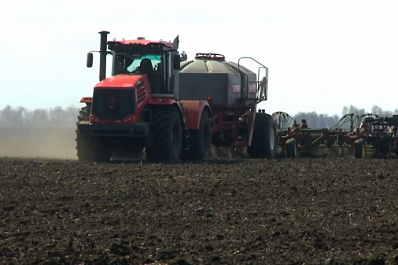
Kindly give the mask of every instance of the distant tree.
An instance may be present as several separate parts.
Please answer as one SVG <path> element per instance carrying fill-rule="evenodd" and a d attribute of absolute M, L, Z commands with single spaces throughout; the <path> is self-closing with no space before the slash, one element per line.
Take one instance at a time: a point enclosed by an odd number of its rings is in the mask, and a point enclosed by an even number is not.
<path fill-rule="evenodd" d="M 1 111 L 0 118 L 0 125 L 3 126 L 22 126 L 24 123 L 24 118 L 26 111 L 23 107 L 18 107 L 20 108 L 15 109 L 8 105 Z"/>
<path fill-rule="evenodd" d="M 365 113 L 365 109 L 360 109 L 356 107 L 355 107 L 352 105 L 348 106 L 350 107 L 344 106 L 346 107 L 343 107 L 342 115 L 344 116 L 345 114 L 354 113 L 358 115 L 361 115 Z"/>
<path fill-rule="evenodd" d="M 338 115 L 329 116 L 326 114 L 320 114 L 319 116 L 318 123 L 318 127 L 316 128 L 329 128 L 334 125 L 334 124 L 338 122 L 339 118 L 340 119 Z"/>
<path fill-rule="evenodd" d="M 55 126 L 70 127 L 76 125 L 77 117 L 80 108 L 72 107 L 68 107 L 67 109 L 63 109 L 59 106 L 52 108 L 48 109 L 36 109 L 32 111 L 29 111 L 22 107 L 14 108 L 8 105 L 2 110 L 0 110 L 0 126 L 6 127 L 13 126 L 33 126 L 37 127 L 44 126 Z"/>
<path fill-rule="evenodd" d="M 371 113 L 379 115 L 383 113 L 383 112 L 382 108 L 379 107 L 375 105 L 371 108 Z"/>
<path fill-rule="evenodd" d="M 385 116 L 389 117 L 393 115 L 394 113 L 397 114 L 398 114 L 398 109 L 397 109 L 394 111 L 386 111 L 384 110 L 380 107 L 376 105 L 373 105 L 370 111 L 370 113 L 376 114 L 380 116 Z M 350 113 L 354 113 L 358 115 L 361 115 L 367 113 L 365 110 L 366 109 L 360 109 L 354 106 L 350 105 L 349 107 L 347 106 L 343 107 L 342 115 L 344 115 Z"/>
<path fill-rule="evenodd" d="M 381 108 L 375 105 L 371 108 L 371 113 L 376 114 L 382 117 L 390 117 L 395 113 L 392 111 L 385 111 Z"/>
<path fill-rule="evenodd" d="M 58 106 L 49 110 L 49 120 L 52 126 L 70 126 L 71 124 L 75 124 L 77 119 L 77 116 L 79 109 L 77 108 L 70 107 L 65 110 Z"/>
<path fill-rule="evenodd" d="M 77 117 L 79 113 L 80 108 L 72 107 L 68 107 L 66 110 L 68 118 L 68 122 L 75 124 L 76 124 L 77 120 Z"/>
<path fill-rule="evenodd" d="M 39 127 L 44 126 L 48 126 L 49 124 L 49 122 L 48 111 L 44 109 L 35 109 L 35 110 L 26 114 L 26 123 L 31 126 Z"/>
<path fill-rule="evenodd" d="M 303 120 L 305 120 L 309 127 L 313 128 L 317 123 L 317 113 L 315 112 L 300 112 L 293 116 L 293 117 L 299 125 Z"/>
<path fill-rule="evenodd" d="M 329 128 L 336 124 L 341 118 L 337 115 L 330 116 L 327 114 L 318 114 L 314 111 L 310 112 L 299 112 L 293 116 L 292 116 L 298 125 L 305 119 L 309 129 L 314 129 Z M 365 109 L 361 109 L 351 105 L 349 106 L 344 106 L 342 112 L 342 116 L 346 115 L 344 114 L 354 113 L 358 115 L 361 115 L 366 113 Z M 371 112 L 380 116 L 386 116 L 391 117 L 394 113 L 398 115 L 398 109 L 395 110 L 395 112 L 389 111 L 385 111 L 381 108 L 375 105 L 371 108 Z"/>
<path fill-rule="evenodd" d="M 65 120 L 65 112 L 61 107 L 57 106 L 57 107 L 48 109 L 50 110 L 48 114 L 50 122 L 54 124 L 62 124 L 62 121 Z"/>
<path fill-rule="evenodd" d="M 297 123 L 301 123 L 303 121 L 301 120 L 306 120 L 306 124 L 307 123 L 309 128 L 313 129 L 328 128 L 336 123 L 339 119 L 338 115 L 329 116 L 326 114 L 319 114 L 319 115 L 315 112 L 306 112 L 308 113 L 303 112 L 299 112 L 299 113 L 293 116 Z"/>

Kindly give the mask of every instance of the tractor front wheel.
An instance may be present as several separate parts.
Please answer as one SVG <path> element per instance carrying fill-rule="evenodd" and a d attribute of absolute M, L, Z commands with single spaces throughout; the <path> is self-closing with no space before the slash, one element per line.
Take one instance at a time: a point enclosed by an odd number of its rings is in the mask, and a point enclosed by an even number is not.
<path fill-rule="evenodd" d="M 175 107 L 169 106 L 162 107 L 158 107 L 152 111 L 152 118 L 154 142 L 153 146 L 148 146 L 146 150 L 148 160 L 154 162 L 160 162 L 177 163 L 180 161 L 180 157 L 182 145 L 182 122 L 181 117 L 179 113 Z"/>
<path fill-rule="evenodd" d="M 287 158 L 296 158 L 297 156 L 297 149 L 296 140 L 293 138 L 286 140 L 286 154 Z"/>
<path fill-rule="evenodd" d="M 106 141 L 100 141 L 100 139 L 95 139 L 87 135 L 83 135 L 77 128 L 76 133 L 76 147 L 78 160 L 84 162 L 106 162 L 110 160 L 111 153 L 111 149 Z M 88 105 L 80 109 L 77 119 L 77 123 L 84 122 L 89 122 L 90 108 L 92 106 Z"/>
<path fill-rule="evenodd" d="M 110 160 L 112 150 L 111 149 L 106 141 L 101 141 L 98 139 L 93 139 L 87 136 L 82 135 L 77 129 L 76 131 L 76 142 L 77 156 L 79 161 L 86 162 L 109 162 Z"/>

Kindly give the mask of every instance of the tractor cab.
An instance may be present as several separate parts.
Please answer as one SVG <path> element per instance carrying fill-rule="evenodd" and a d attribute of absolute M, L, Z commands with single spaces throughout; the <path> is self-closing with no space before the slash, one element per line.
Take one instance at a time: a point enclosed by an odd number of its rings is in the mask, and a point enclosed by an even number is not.
<path fill-rule="evenodd" d="M 141 37 L 134 40 L 119 40 L 107 41 L 106 35 L 109 33 L 108 32 L 100 32 L 101 36 L 101 45 L 100 56 L 105 58 L 108 55 L 112 55 L 112 77 L 117 78 L 121 75 L 136 76 L 146 76 L 150 85 L 152 95 L 157 94 L 165 94 L 172 97 L 178 98 L 178 73 L 180 66 L 180 56 L 178 52 L 178 36 L 173 42 L 157 41 L 151 41 Z M 101 58 L 100 65 L 100 81 L 106 78 L 106 59 Z M 90 51 L 87 60 L 87 67 L 92 67 L 93 56 Z M 130 79 L 125 76 L 124 80 Z"/>

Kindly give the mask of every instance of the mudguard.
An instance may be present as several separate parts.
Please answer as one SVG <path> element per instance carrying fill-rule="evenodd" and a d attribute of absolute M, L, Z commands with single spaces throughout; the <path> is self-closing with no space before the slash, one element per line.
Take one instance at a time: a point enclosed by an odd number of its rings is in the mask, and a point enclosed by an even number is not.
<path fill-rule="evenodd" d="M 182 105 L 185 112 L 185 122 L 187 129 L 199 129 L 200 122 L 201 116 L 203 111 L 207 109 L 209 111 L 210 115 L 211 116 L 212 116 L 211 109 L 207 101 L 189 100 L 181 100 Z"/>

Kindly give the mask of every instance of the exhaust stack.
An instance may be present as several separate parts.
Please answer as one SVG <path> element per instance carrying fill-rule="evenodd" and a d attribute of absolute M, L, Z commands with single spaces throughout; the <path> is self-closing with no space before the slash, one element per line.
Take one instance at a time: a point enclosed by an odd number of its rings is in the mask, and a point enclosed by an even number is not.
<path fill-rule="evenodd" d="M 101 34 L 100 47 L 100 63 L 99 76 L 99 80 L 101 81 L 106 78 L 106 64 L 107 46 L 107 34 L 109 34 L 109 32 L 107 31 L 100 31 L 99 34 Z"/>

